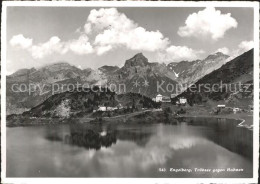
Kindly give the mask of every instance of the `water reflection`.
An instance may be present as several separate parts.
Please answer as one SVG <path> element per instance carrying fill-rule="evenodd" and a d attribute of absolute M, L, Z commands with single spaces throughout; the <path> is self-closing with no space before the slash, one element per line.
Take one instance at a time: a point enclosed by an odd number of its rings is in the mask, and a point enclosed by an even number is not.
<path fill-rule="evenodd" d="M 51 141 L 61 141 L 67 144 L 79 146 L 88 149 L 92 149 L 99 150 L 102 146 L 109 147 L 116 143 L 117 140 L 134 142 L 140 146 L 144 146 L 148 143 L 150 139 L 157 132 L 153 131 L 147 131 L 147 127 L 142 127 L 141 125 L 138 127 L 124 126 L 107 124 L 87 125 L 77 124 L 69 125 L 69 133 L 64 135 L 60 135 L 61 130 L 51 131 L 47 130 L 45 138 Z M 253 155 L 253 132 L 249 130 L 244 128 L 236 128 L 238 121 L 234 120 L 228 120 L 220 118 L 213 119 L 211 118 L 178 118 L 178 124 L 177 129 L 179 128 L 184 130 L 189 126 L 194 126 L 206 127 L 212 130 L 200 131 L 200 135 L 229 150 L 244 156 L 252 161 Z M 167 135 L 165 134 L 162 139 L 165 137 L 168 139 Z M 190 145 L 190 142 L 185 143 Z"/>
<path fill-rule="evenodd" d="M 236 177 L 252 177 L 252 131 L 242 128 L 236 128 L 236 121 L 218 119 L 196 118 L 189 119 L 185 118 L 178 121 L 177 125 L 157 123 L 151 124 L 129 124 L 125 123 L 119 124 L 108 123 L 100 124 L 55 125 L 38 127 L 19 127 L 7 129 L 7 176 L 12 177 L 125 177 Z M 201 173 L 189 173 L 185 172 L 173 173 L 169 172 L 163 173 L 158 172 L 159 167 L 172 168 L 228 168 L 243 168 L 245 172 Z"/>
<path fill-rule="evenodd" d="M 214 118 L 216 119 L 208 118 L 180 118 L 179 121 L 182 121 L 187 122 L 188 125 L 195 126 L 201 126 L 208 127 L 213 130 L 215 131 L 211 132 L 207 131 L 205 132 L 205 136 L 210 140 L 211 140 L 217 144 L 233 152 L 237 153 L 246 157 L 252 161 L 253 155 L 253 131 L 241 127 L 239 128 L 238 129 L 237 124 L 241 121 L 228 119 L 220 118 Z"/>
<path fill-rule="evenodd" d="M 45 138 L 50 141 L 59 141 L 68 144 L 86 148 L 87 149 L 91 149 L 100 150 L 101 147 L 109 147 L 113 145 L 111 144 L 116 144 L 117 139 L 124 141 L 124 140 L 129 141 L 134 141 L 137 145 L 144 146 L 148 142 L 152 134 L 151 132 L 144 131 L 140 131 L 140 129 L 132 128 L 134 129 L 118 129 L 114 126 L 108 125 L 103 125 L 98 124 L 93 126 L 87 126 L 80 124 L 69 125 L 69 132 L 64 134 L 60 134 L 60 130 L 55 129 L 51 131 L 48 129 L 46 129 Z"/>
<path fill-rule="evenodd" d="M 116 143 L 116 133 L 114 132 L 110 132 L 105 134 L 107 135 L 103 135 L 99 133 L 89 129 L 88 129 L 83 132 L 71 132 L 71 134 L 65 136 L 65 143 L 75 145 L 89 149 L 94 149 L 98 150 L 102 147 L 101 146 L 109 147 L 113 144 Z"/>

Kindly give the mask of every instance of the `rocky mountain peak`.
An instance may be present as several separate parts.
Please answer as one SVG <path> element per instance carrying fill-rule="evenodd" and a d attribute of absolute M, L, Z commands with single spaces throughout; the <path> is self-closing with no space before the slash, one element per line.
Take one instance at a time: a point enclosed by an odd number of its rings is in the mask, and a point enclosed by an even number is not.
<path fill-rule="evenodd" d="M 10 75 L 10 77 L 16 77 L 25 75 L 29 75 L 31 73 L 36 71 L 36 70 L 34 67 L 30 69 L 21 69 Z"/>
<path fill-rule="evenodd" d="M 133 57 L 127 60 L 126 61 L 124 66 L 127 67 L 131 67 L 138 66 L 142 67 L 147 65 L 149 64 L 148 59 L 141 53 L 136 54 L 134 57 Z"/>
<path fill-rule="evenodd" d="M 206 56 L 208 57 L 203 60 L 213 60 L 221 57 L 222 58 L 228 58 L 229 56 L 224 54 L 221 52 L 217 52 L 215 53 L 208 56 Z"/>
<path fill-rule="evenodd" d="M 119 69 L 119 67 L 117 66 L 111 66 L 105 65 L 99 68 L 98 69 L 103 72 L 113 72 Z"/>
<path fill-rule="evenodd" d="M 47 66 L 50 67 L 70 67 L 72 66 L 68 63 L 64 62 L 57 62 L 59 63 L 54 63 L 54 64 Z"/>
<path fill-rule="evenodd" d="M 68 63 L 64 62 L 59 62 L 57 63 L 56 63 L 40 68 L 39 71 L 44 71 L 46 70 L 50 72 L 55 72 L 69 70 L 76 70 L 74 69 L 80 70 L 73 66 Z"/>

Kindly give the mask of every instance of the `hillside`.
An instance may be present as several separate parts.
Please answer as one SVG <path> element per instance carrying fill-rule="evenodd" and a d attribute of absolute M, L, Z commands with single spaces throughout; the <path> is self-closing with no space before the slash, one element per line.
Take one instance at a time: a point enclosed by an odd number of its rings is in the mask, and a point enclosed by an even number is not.
<path fill-rule="evenodd" d="M 157 108 L 159 104 L 146 97 L 139 94 L 130 93 L 118 95 L 116 93 L 104 88 L 95 87 L 94 90 L 89 89 L 85 88 L 84 91 L 81 89 L 69 92 L 69 91 L 54 95 L 50 97 L 42 103 L 34 107 L 30 110 L 23 113 L 22 115 L 25 117 L 39 117 L 68 118 L 76 115 L 77 117 L 81 116 L 90 115 L 93 111 L 98 109 L 98 106 L 113 107 L 117 108 L 119 105 L 125 109 L 136 108 L 134 109 L 141 108 Z"/>
<path fill-rule="evenodd" d="M 193 84 L 198 80 L 204 76 L 219 68 L 228 61 L 229 56 L 219 52 L 207 56 L 204 60 L 187 61 L 183 61 L 176 63 L 170 63 L 167 65 L 168 69 L 169 70 L 174 73 L 175 77 L 175 81 L 176 79 L 180 84 L 190 86 L 188 85 Z"/>
<path fill-rule="evenodd" d="M 193 85 L 175 98 L 174 97 L 173 102 L 177 100 L 180 97 L 185 97 L 190 105 L 196 104 L 209 103 L 224 103 L 231 106 L 245 107 L 253 103 L 253 59 L 254 53 L 253 49 L 235 58 L 218 69 L 200 79 Z M 211 90 L 208 89 L 215 89 Z"/>
<path fill-rule="evenodd" d="M 7 76 L 7 95 L 7 114 L 11 114 L 13 113 L 18 114 L 23 112 L 39 104 L 45 100 L 53 94 L 53 86 L 57 85 L 76 84 L 78 83 L 83 84 L 95 85 L 96 83 L 104 81 L 104 83 L 106 82 L 105 78 L 105 74 L 98 70 L 96 71 L 89 68 L 82 70 L 74 66 L 67 64 L 69 63 L 60 62 L 37 69 L 34 68 L 30 69 L 23 69 L 18 71 L 11 75 Z M 27 91 L 24 86 L 21 92 L 16 92 L 12 90 L 13 85 L 16 85 L 14 89 L 18 90 L 17 86 L 25 85 L 27 87 Z M 56 88 L 56 93 L 63 92 L 62 88 Z M 29 84 L 30 85 L 35 87 L 31 89 L 31 94 L 28 88 Z"/>

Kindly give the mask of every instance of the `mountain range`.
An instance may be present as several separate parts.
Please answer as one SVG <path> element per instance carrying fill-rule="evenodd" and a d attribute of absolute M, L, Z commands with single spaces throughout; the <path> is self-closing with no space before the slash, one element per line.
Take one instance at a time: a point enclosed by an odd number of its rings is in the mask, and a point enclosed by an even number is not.
<path fill-rule="evenodd" d="M 183 61 L 176 63 L 169 63 L 167 67 L 168 67 L 168 69 L 174 73 L 176 78 L 174 78 L 180 82 L 182 84 L 188 86 L 192 84 L 205 75 L 210 73 L 214 70 L 218 69 L 220 67 L 228 61 L 229 56 L 219 52 L 212 54 L 202 60 L 195 60 L 190 62 L 188 61 Z"/>
<path fill-rule="evenodd" d="M 248 105 L 253 105 L 253 70 L 254 50 L 252 49 L 233 59 L 219 68 L 201 78 L 197 82 L 173 99 L 175 101 L 182 97 L 186 98 L 190 105 L 196 104 L 209 103 L 225 104 L 228 106 L 246 108 L 248 108 Z"/>
<path fill-rule="evenodd" d="M 141 52 L 126 61 L 121 69 L 117 66 L 103 66 L 95 70 L 90 68 L 80 69 L 65 62 L 61 62 L 45 66 L 37 69 L 33 68 L 29 69 L 21 69 L 11 75 L 7 76 L 7 114 L 19 114 L 38 105 L 54 94 L 53 90 L 57 93 L 64 92 L 62 88 L 54 89 L 55 85 L 58 86 L 78 83 L 82 84 L 114 87 L 114 89 L 118 94 L 123 93 L 138 93 L 153 98 L 159 93 L 165 96 L 170 96 L 172 93 L 177 95 L 187 88 L 190 84 L 194 84 L 198 80 L 204 76 L 219 68 L 228 61 L 228 56 L 222 53 L 219 52 L 212 54 L 202 60 L 188 61 L 183 61 L 176 63 L 170 63 L 167 65 L 163 63 L 151 63 Z M 23 84 L 28 86 L 30 85 L 34 87 L 29 95 L 28 89 L 21 90 L 24 92 L 14 92 L 14 89 Z M 176 88 L 171 90 L 166 90 L 169 84 L 176 86 L 184 86 L 184 88 L 177 91 Z M 161 88 L 157 88 L 159 84 Z"/>

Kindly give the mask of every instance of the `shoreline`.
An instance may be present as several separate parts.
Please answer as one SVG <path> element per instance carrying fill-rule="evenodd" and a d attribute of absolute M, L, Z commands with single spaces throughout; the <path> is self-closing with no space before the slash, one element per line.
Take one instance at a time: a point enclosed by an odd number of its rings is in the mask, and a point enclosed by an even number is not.
<path fill-rule="evenodd" d="M 253 117 L 248 114 L 242 113 L 244 114 L 237 114 L 217 115 L 211 115 L 207 114 L 191 115 L 193 114 L 185 115 L 180 115 L 176 117 L 175 118 L 175 119 L 182 118 L 220 118 L 230 120 L 236 120 L 240 121 L 237 125 L 237 127 L 246 128 L 250 130 L 253 130 Z M 66 124 L 70 124 L 76 121 L 77 121 L 82 124 L 89 123 L 100 123 L 98 122 L 90 122 L 95 119 L 93 118 L 81 118 L 62 119 L 38 118 L 41 120 L 50 120 L 53 122 L 49 123 L 44 122 L 32 123 L 34 122 L 28 123 L 12 123 L 6 124 L 6 127 L 15 127 L 34 126 L 53 125 Z M 115 119 L 116 123 L 120 123 L 120 117 L 105 117 L 104 120 L 106 120 L 102 123 L 111 123 L 111 120 Z M 126 117 L 127 115 L 122 116 L 126 119 L 128 119 Z M 127 122 L 122 119 L 122 122 Z M 36 119 L 32 119 L 28 118 L 30 120 L 34 120 Z M 26 118 L 22 119 L 26 121 Z M 137 114 L 142 114 L 140 113 L 139 113 Z M 88 121 L 85 120 L 90 120 Z"/>
<path fill-rule="evenodd" d="M 224 119 L 237 120 L 241 122 L 239 123 L 238 123 L 237 127 L 242 127 L 246 128 L 250 130 L 253 130 L 253 114 L 252 116 L 247 115 L 249 114 L 240 114 L 240 117 L 238 113 L 237 115 L 239 116 L 235 117 L 234 114 L 220 115 L 182 115 L 178 117 L 193 118 L 199 117 L 204 118 L 219 118 Z M 251 120 L 251 122 L 247 122 L 249 121 Z M 250 118 L 251 116 L 252 118 Z"/>

